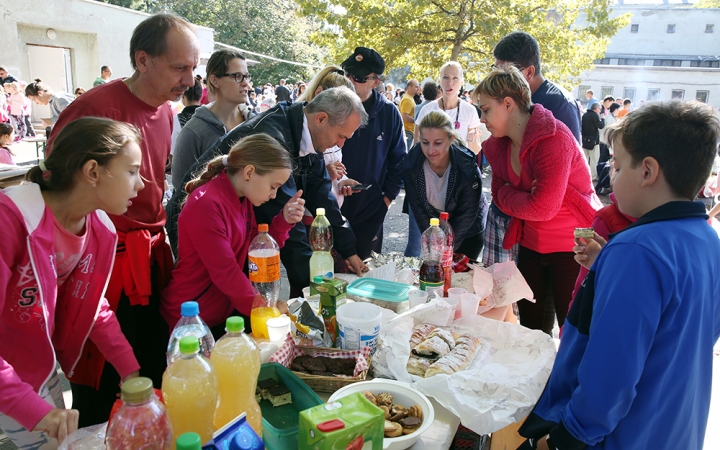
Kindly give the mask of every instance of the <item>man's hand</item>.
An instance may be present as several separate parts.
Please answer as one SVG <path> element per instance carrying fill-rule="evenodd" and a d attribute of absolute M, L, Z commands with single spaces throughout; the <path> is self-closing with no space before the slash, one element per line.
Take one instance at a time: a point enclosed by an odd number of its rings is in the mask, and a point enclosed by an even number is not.
<path fill-rule="evenodd" d="M 301 198 L 303 191 L 299 189 L 292 198 L 288 200 L 283 209 L 283 216 L 286 222 L 290 224 L 294 224 L 302 220 L 304 214 L 305 208 L 305 200 Z"/>
<path fill-rule="evenodd" d="M 580 238 L 574 238 L 576 246 L 572 247 L 575 254 L 574 259 L 582 266 L 589 270 L 602 248 L 607 244 L 606 240 L 596 233 L 594 233 L 594 237 L 589 242 L 585 242 L 585 240 Z"/>
<path fill-rule="evenodd" d="M 331 180 L 339 180 L 347 174 L 345 166 L 340 162 L 334 162 L 326 165 L 329 176 Z"/>
<path fill-rule="evenodd" d="M 369 270 L 362 260 L 356 255 L 349 257 L 346 261 L 347 265 L 351 267 L 354 272 L 359 276 L 363 276 L 361 275 Z"/>
<path fill-rule="evenodd" d="M 351 179 L 347 179 L 338 183 L 339 193 L 344 196 L 350 196 L 355 192 L 352 190 L 352 186 L 360 184 L 358 181 Z"/>
<path fill-rule="evenodd" d="M 79 411 L 73 410 L 54 408 L 46 416 L 41 419 L 32 431 L 39 431 L 47 433 L 51 437 L 57 439 L 58 443 L 62 443 L 66 436 L 78 429 Z"/>
<path fill-rule="evenodd" d="M 390 206 L 392 202 L 393 201 L 389 199 L 389 198 L 385 196 L 384 199 L 384 201 L 388 209 L 389 209 Z"/>

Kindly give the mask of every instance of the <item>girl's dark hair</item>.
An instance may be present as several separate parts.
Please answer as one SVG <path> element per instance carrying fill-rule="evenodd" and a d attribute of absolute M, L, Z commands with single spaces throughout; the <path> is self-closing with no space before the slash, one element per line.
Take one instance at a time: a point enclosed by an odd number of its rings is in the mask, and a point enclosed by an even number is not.
<path fill-rule="evenodd" d="M 230 150 L 227 156 L 227 172 L 230 177 L 250 165 L 254 167 L 257 174 L 261 176 L 278 169 L 293 169 L 293 162 L 289 152 L 275 139 L 265 132 L 245 137 L 236 142 Z M 222 161 L 223 156 L 218 156 L 207 164 L 201 173 L 185 185 L 185 189 L 188 194 L 218 176 L 225 168 Z"/>
<path fill-rule="evenodd" d="M 44 84 L 40 78 L 36 78 L 33 82 L 28 84 L 25 89 L 25 95 L 29 97 L 30 96 L 38 96 L 40 92 L 48 92 L 48 87 Z"/>
<path fill-rule="evenodd" d="M 9 135 L 14 132 L 14 127 L 9 123 L 0 123 L 0 136 L 1 136 Z M 10 149 L 6 147 L 6 149 L 12 156 L 16 156 L 15 155 Z"/>
<path fill-rule="evenodd" d="M 209 79 L 211 75 L 219 78 L 227 73 L 229 63 L 234 59 L 246 60 L 245 56 L 241 53 L 237 51 L 228 49 L 222 49 L 213 52 L 208 61 L 206 68 L 206 79 Z M 211 92 L 215 93 L 215 88 L 211 82 L 208 82 L 208 87 Z"/>
<path fill-rule="evenodd" d="M 48 150 L 49 156 L 44 161 L 45 172 L 38 166 L 33 167 L 26 175 L 27 180 L 39 185 L 41 189 L 62 192 L 72 189 L 76 172 L 81 169 L 87 161 L 94 160 L 101 166 L 105 166 L 130 142 L 140 143 L 142 138 L 139 130 L 133 125 L 104 118 L 90 117 L 83 117 L 75 120 L 66 125 L 55 138 Z"/>

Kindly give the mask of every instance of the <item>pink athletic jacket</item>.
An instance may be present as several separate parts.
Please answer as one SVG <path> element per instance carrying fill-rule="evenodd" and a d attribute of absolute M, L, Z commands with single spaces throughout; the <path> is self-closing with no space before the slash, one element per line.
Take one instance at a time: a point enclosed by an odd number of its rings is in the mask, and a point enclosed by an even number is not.
<path fill-rule="evenodd" d="M 580 222 L 589 226 L 601 204 L 593 189 L 588 165 L 574 137 L 568 128 L 540 104 L 535 104 L 524 134 L 520 151 L 521 173 L 521 185 L 526 186 L 528 190 L 519 190 L 510 185 L 507 153 L 509 137 L 498 138 L 492 137 L 483 143 L 483 151 L 493 171 L 491 190 L 494 203 L 505 213 L 512 217 L 503 242 L 503 247 L 508 249 L 521 240 L 523 220 L 545 221 L 556 216 L 562 204 L 566 206 Z"/>
<path fill-rule="evenodd" d="M 235 309 L 249 317 L 256 291 L 243 271 L 250 243 L 258 233 L 252 203 L 246 198 L 239 198 L 225 172 L 196 189 L 189 195 L 178 220 L 179 258 L 170 284 L 162 293 L 160 311 L 172 330 L 180 318 L 181 303 L 192 300 L 199 302 L 200 317 L 211 327 L 223 323 Z M 282 248 L 293 225 L 286 222 L 281 211 L 272 221 L 269 227 L 269 233 Z"/>
<path fill-rule="evenodd" d="M 80 261 L 62 286 L 58 287 L 54 261 L 54 219 L 51 211 L 45 204 L 38 185 L 28 184 L 9 188 L 0 193 L 0 221 L 3 225 L 3 235 L 0 247 L 0 412 L 14 419 L 29 431 L 53 408 L 37 394 L 55 370 L 56 358 L 65 373 L 72 374 L 86 340 L 91 339 L 122 377 L 140 369 L 130 346 L 121 331 L 115 315 L 110 311 L 104 295 L 114 258 L 116 240 L 115 227 L 104 212 L 96 211 L 86 217 L 87 243 L 85 251 Z"/>

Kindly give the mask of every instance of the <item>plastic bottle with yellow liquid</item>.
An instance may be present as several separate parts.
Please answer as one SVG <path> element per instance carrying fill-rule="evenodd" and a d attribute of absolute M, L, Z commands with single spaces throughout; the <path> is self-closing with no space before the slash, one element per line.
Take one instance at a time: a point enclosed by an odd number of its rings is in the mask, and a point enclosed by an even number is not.
<path fill-rule="evenodd" d="M 266 322 L 269 318 L 279 317 L 281 313 L 276 306 L 280 289 L 280 250 L 278 244 L 268 233 L 268 224 L 258 224 L 258 235 L 254 238 L 249 247 L 248 259 L 249 279 L 258 292 L 265 300 L 262 305 L 254 305 L 250 317 L 253 334 L 257 337 L 269 338 Z"/>
<path fill-rule="evenodd" d="M 172 426 L 174 443 L 180 435 L 189 432 L 195 432 L 199 434 L 202 442 L 209 442 L 215 430 L 214 423 L 214 417 L 218 401 L 218 384 L 215 372 L 210 362 L 203 356 L 198 353 L 199 347 L 199 341 L 197 337 L 187 336 L 181 339 L 179 345 L 182 356 L 169 365 L 164 374 L 162 388 L 163 398 Z"/>
<path fill-rule="evenodd" d="M 255 391 L 261 364 L 260 353 L 253 339 L 244 333 L 244 319 L 240 317 L 229 317 L 226 322 L 226 334 L 217 342 L 210 359 L 218 379 L 219 401 L 214 420 L 215 428 L 220 429 L 245 411 L 247 421 L 259 436 L 262 432 L 262 419 L 261 410 L 255 399 Z"/>

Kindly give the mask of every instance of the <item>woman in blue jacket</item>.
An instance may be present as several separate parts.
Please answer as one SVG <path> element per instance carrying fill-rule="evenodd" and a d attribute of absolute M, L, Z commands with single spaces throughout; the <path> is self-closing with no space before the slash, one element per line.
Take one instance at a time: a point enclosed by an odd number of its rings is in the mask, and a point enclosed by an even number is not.
<path fill-rule="evenodd" d="M 447 115 L 437 110 L 427 114 L 418 125 L 419 143 L 412 148 L 402 165 L 402 171 L 407 201 L 421 232 L 429 227 L 430 218 L 438 217 L 441 211 L 449 212 L 449 220 L 455 234 L 454 251 L 466 255 L 472 259 L 477 259 L 482 249 L 484 225 L 487 212 L 487 202 L 482 192 L 481 174 L 477 164 L 477 157 L 469 150 L 458 136 Z M 408 247 L 415 246 L 419 251 L 420 245 L 419 241 L 413 243 L 409 242 Z"/>

